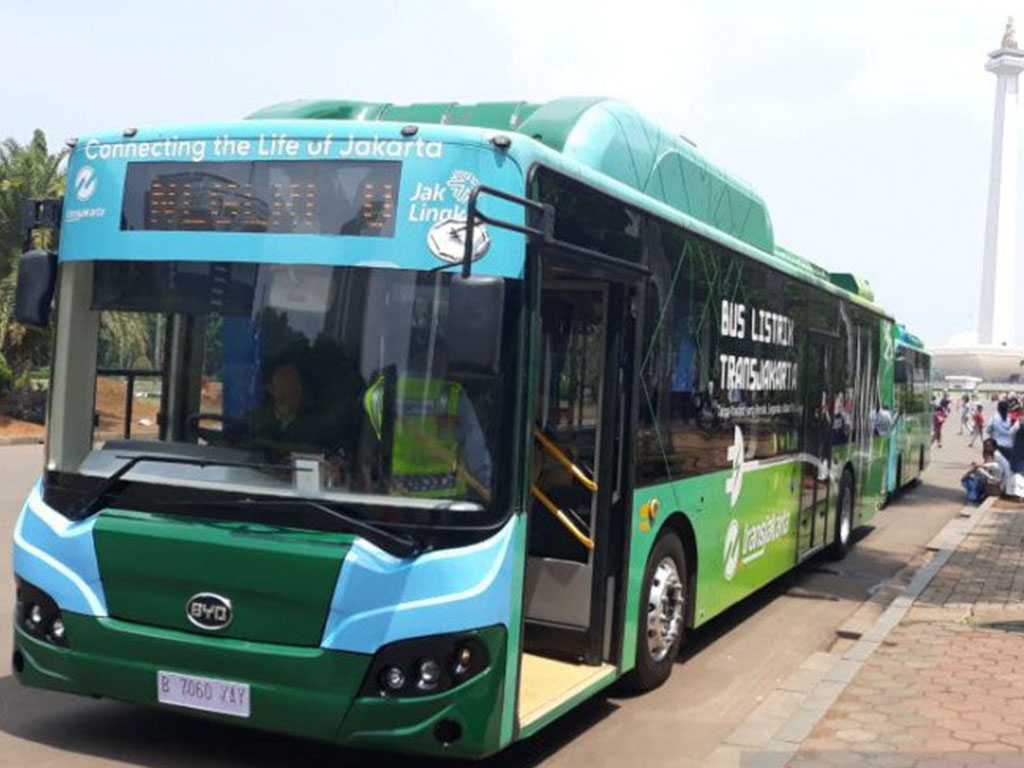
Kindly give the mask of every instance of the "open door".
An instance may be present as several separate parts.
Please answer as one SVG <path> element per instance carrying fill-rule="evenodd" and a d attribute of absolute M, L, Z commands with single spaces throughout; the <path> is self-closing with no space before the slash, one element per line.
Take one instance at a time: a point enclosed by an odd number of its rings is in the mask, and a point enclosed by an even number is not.
<path fill-rule="evenodd" d="M 592 206 L 584 220 L 574 221 L 571 205 L 565 230 L 597 248 L 559 238 L 553 202 L 559 195 L 547 195 L 549 202 L 519 197 L 490 187 L 476 186 L 468 198 L 462 276 L 471 275 L 477 221 L 530 236 L 528 261 L 536 268 L 533 299 L 539 303 L 539 327 L 534 337 L 537 377 L 533 383 L 537 397 L 529 477 L 532 505 L 527 522 L 528 546 L 523 599 L 524 624 L 517 713 L 519 732 L 527 734 L 571 705 L 571 701 L 614 677 L 622 640 L 628 522 L 632 496 L 632 436 L 636 410 L 634 384 L 638 337 L 633 307 L 640 285 L 651 273 L 641 259 L 638 216 L 617 203 L 578 184 L 570 194 Z M 478 210 L 480 197 L 496 198 L 524 207 L 526 224 L 502 221 Z M 602 231 L 603 214 L 615 223 Z"/>
<path fill-rule="evenodd" d="M 619 639 L 615 631 L 617 598 L 622 587 L 623 554 L 630 497 L 628 462 L 635 328 L 630 309 L 630 287 L 610 280 L 563 280 L 546 271 L 541 291 L 539 332 L 537 338 L 538 370 L 531 477 L 533 507 L 530 514 L 524 597 L 524 652 L 520 698 L 520 721 L 530 720 L 590 680 L 613 674 Z"/>

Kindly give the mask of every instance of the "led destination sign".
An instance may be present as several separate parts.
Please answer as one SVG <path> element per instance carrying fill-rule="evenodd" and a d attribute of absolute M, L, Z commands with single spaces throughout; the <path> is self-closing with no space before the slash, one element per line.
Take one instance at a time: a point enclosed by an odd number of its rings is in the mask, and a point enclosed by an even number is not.
<path fill-rule="evenodd" d="M 121 230 L 135 230 L 343 235 L 371 237 L 393 237 L 395 224 L 395 210 L 401 163 L 392 161 L 267 161 L 157 162 L 130 162 L 127 167 L 121 218 Z"/>

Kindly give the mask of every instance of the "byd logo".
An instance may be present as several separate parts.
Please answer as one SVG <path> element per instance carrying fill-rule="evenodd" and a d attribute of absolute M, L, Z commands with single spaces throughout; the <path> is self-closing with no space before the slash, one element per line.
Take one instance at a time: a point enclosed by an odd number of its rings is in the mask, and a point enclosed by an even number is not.
<path fill-rule="evenodd" d="M 212 593 L 198 593 L 189 599 L 186 605 L 186 615 L 190 622 L 201 629 L 213 631 L 223 629 L 231 623 L 233 616 L 231 601 L 219 595 Z"/>
<path fill-rule="evenodd" d="M 94 195 L 98 183 L 94 169 L 90 166 L 86 165 L 81 168 L 75 176 L 74 183 L 75 195 L 78 201 L 82 202 L 86 202 Z"/>

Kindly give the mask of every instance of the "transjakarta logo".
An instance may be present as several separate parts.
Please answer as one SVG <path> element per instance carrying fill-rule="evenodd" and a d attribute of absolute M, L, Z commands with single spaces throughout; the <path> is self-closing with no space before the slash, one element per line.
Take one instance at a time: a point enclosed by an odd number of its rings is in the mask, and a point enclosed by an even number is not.
<path fill-rule="evenodd" d="M 75 176 L 74 183 L 75 195 L 78 201 L 83 202 L 87 202 L 95 193 L 97 186 L 97 181 L 94 169 L 90 166 L 86 165 L 81 168 Z"/>
<path fill-rule="evenodd" d="M 768 517 L 755 525 L 745 525 L 741 536 L 739 523 L 735 518 L 731 521 L 726 533 L 723 553 L 724 567 L 724 575 L 727 581 L 732 580 L 740 563 L 746 565 L 765 554 L 768 545 L 786 536 L 789 532 L 790 514 L 785 512 L 779 512 Z"/>
<path fill-rule="evenodd" d="M 727 459 L 731 461 L 733 471 L 725 483 L 725 491 L 730 497 L 731 507 L 735 506 L 740 495 L 744 470 L 744 450 L 743 435 L 739 426 L 734 426 L 734 444 L 727 449 Z"/>
<path fill-rule="evenodd" d="M 92 166 L 86 165 L 78 170 L 72 183 L 75 198 L 78 202 L 85 203 L 93 197 L 98 187 L 98 178 Z M 71 223 L 85 219 L 103 218 L 106 212 L 106 208 L 100 207 L 67 207 L 65 215 L 65 221 Z"/>
<path fill-rule="evenodd" d="M 724 560 L 724 573 L 726 580 L 731 581 L 735 574 L 738 564 L 740 548 L 739 543 L 739 524 L 737 520 L 733 519 L 730 524 L 725 537 Z"/>

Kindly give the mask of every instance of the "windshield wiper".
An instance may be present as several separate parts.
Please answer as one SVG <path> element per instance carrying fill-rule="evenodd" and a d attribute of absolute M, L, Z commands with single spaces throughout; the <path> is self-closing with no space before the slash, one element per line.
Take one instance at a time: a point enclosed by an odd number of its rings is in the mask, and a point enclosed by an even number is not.
<path fill-rule="evenodd" d="M 299 504 L 318 511 L 342 522 L 353 532 L 358 534 L 392 554 L 401 557 L 410 557 L 422 552 L 422 547 L 415 539 L 395 534 L 383 528 L 340 511 L 332 506 L 310 499 L 301 498 L 276 500 L 251 498 L 232 501 L 184 502 L 177 505 L 194 507 L 275 506 Z M 202 467 L 226 467 L 295 472 L 307 470 L 284 464 L 237 462 L 145 454 L 131 456 L 119 455 L 115 457 L 127 460 L 125 464 L 105 479 L 101 486 L 76 510 L 74 519 L 83 519 L 96 511 L 103 500 L 132 468 L 143 462 L 154 462 Z"/>
<path fill-rule="evenodd" d="M 415 556 L 423 551 L 423 546 L 414 538 L 393 533 L 381 526 L 364 520 L 339 510 L 336 505 L 305 498 L 271 499 L 243 498 L 245 499 L 184 502 L 173 502 L 162 506 L 198 508 L 277 507 L 285 507 L 298 505 L 321 512 L 343 523 L 350 532 L 359 534 L 388 553 L 402 558 Z"/>
<path fill-rule="evenodd" d="M 74 519 L 83 519 L 98 510 L 100 504 L 126 474 L 138 464 L 144 462 L 151 462 L 195 466 L 200 468 L 211 467 L 222 467 L 245 468 L 264 470 L 282 470 L 294 473 L 300 470 L 290 465 L 221 461 L 204 459 L 167 456 L 156 454 L 140 454 L 131 456 L 118 455 L 114 458 L 127 459 L 126 463 L 106 478 L 100 486 L 74 513 Z"/>

